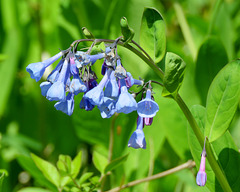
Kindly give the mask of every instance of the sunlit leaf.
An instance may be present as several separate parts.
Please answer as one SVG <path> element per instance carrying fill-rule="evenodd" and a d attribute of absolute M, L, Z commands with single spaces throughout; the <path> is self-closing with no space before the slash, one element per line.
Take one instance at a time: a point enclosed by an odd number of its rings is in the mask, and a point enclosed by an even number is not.
<path fill-rule="evenodd" d="M 153 8 L 145 8 L 144 12 L 143 13 L 141 26 L 140 33 L 140 44 L 144 50 L 148 53 L 155 63 L 157 63 L 161 61 L 165 54 L 166 46 L 166 45 L 165 24 L 163 18 L 159 12 L 159 11 Z"/>
<path fill-rule="evenodd" d="M 18 163 L 28 172 L 29 172 L 37 182 L 43 186 L 47 187 L 47 188 L 52 190 L 53 192 L 57 192 L 57 188 L 50 182 L 45 178 L 43 174 L 35 164 L 31 157 L 20 155 L 17 159 Z"/>
<path fill-rule="evenodd" d="M 206 111 L 206 126 L 205 130 L 204 135 L 208 137 L 210 142 L 214 141 L 222 135 L 227 130 L 232 119 L 234 115 L 238 104 L 240 99 L 240 60 L 236 60 L 226 65 L 218 74 L 213 81 L 209 89 L 207 100 Z"/>
<path fill-rule="evenodd" d="M 54 166 L 50 163 L 44 160 L 33 154 L 31 154 L 32 158 L 36 165 L 41 171 L 47 179 L 51 182 L 57 187 L 59 187 L 60 183 L 60 176 L 58 171 L 55 166 Z"/>

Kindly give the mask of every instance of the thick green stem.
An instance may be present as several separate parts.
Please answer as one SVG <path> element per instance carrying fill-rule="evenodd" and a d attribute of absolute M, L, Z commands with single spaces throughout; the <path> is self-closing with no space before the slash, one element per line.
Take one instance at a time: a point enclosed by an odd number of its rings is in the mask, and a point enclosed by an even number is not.
<path fill-rule="evenodd" d="M 215 175 L 219 182 L 222 188 L 225 192 L 232 192 L 231 188 L 217 161 L 214 155 L 209 142 L 206 139 L 206 146 L 207 158 L 210 165 L 215 174 Z M 179 106 L 183 112 L 193 130 L 198 140 L 202 147 L 203 147 L 204 143 L 204 139 L 205 139 L 196 122 L 189 109 L 180 96 L 179 94 L 176 99 L 175 99 Z"/>

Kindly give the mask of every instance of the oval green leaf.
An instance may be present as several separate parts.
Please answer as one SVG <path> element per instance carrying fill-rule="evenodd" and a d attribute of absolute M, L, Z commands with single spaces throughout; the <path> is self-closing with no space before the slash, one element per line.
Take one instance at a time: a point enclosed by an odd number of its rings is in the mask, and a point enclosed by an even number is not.
<path fill-rule="evenodd" d="M 175 54 L 170 52 L 167 52 L 165 60 L 165 72 L 163 80 L 164 87 L 161 95 L 165 97 L 171 95 L 175 98 L 177 96 L 178 90 L 179 90 L 181 86 L 183 81 L 186 64 L 185 63 L 182 59 L 182 58 Z"/>
<path fill-rule="evenodd" d="M 232 119 L 234 115 L 238 104 L 240 99 L 240 60 L 236 60 L 226 65 L 218 74 L 214 79 L 209 89 L 207 100 L 206 111 L 206 125 L 204 135 L 208 137 L 209 141 L 212 142 L 221 136 L 227 130 Z"/>
<path fill-rule="evenodd" d="M 195 79 L 196 85 L 202 101 L 203 106 L 206 102 L 206 98 L 208 90 L 212 81 L 219 71 L 228 63 L 228 59 L 226 51 L 223 45 L 219 39 L 215 37 L 209 37 L 201 46 L 199 50 L 196 64 Z"/>
<path fill-rule="evenodd" d="M 32 158 L 36 165 L 41 171 L 47 179 L 57 187 L 59 187 L 60 183 L 60 177 L 59 173 L 56 168 L 56 167 L 52 165 L 52 164 L 44 160 L 33 154 L 31 154 Z"/>
<path fill-rule="evenodd" d="M 145 8 L 144 12 L 143 13 L 141 26 L 140 33 L 140 44 L 144 50 L 148 53 L 155 63 L 159 63 L 161 61 L 165 54 L 166 49 L 166 45 L 165 24 L 163 19 L 161 15 L 156 9 L 152 8 Z"/>

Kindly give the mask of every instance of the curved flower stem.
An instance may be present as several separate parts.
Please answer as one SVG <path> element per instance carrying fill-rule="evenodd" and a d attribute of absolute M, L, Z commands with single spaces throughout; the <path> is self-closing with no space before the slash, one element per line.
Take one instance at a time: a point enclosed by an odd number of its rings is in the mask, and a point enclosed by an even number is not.
<path fill-rule="evenodd" d="M 232 190 L 230 186 L 217 161 L 213 153 L 210 143 L 206 139 L 206 146 L 207 158 L 210 165 L 215 174 L 215 175 L 219 182 L 222 188 L 225 192 L 232 192 Z M 189 109 L 185 103 L 182 99 L 179 94 L 178 94 L 175 100 L 177 100 L 176 101 L 183 112 L 188 121 L 192 128 L 198 140 L 202 147 L 204 146 L 204 137 L 197 124 Z"/>
<path fill-rule="evenodd" d="M 139 44 L 132 40 L 131 42 L 139 48 L 148 58 L 151 62 L 154 62 L 152 59 L 148 54 Z"/>
<path fill-rule="evenodd" d="M 191 160 L 187 161 L 187 162 L 183 164 L 168 170 L 151 176 L 141 179 L 130 182 L 120 187 L 117 187 L 112 189 L 106 192 L 116 192 L 126 188 L 134 186 L 141 183 L 150 181 L 161 178 L 174 173 L 182 170 L 188 168 L 190 169 L 194 167 L 195 166 L 195 162 Z"/>

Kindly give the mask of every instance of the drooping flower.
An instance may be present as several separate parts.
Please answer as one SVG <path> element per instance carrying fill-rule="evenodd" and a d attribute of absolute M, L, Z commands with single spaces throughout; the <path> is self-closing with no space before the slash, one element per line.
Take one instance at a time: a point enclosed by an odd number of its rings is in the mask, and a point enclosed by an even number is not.
<path fill-rule="evenodd" d="M 47 81 L 43 82 L 40 84 L 41 91 L 41 94 L 45 97 L 47 92 L 52 85 L 52 83 Z"/>
<path fill-rule="evenodd" d="M 108 97 L 104 97 L 104 100 L 102 104 L 98 106 L 99 111 L 100 110 L 102 118 L 109 118 L 115 113 L 116 109 L 116 101 L 113 99 Z"/>
<path fill-rule="evenodd" d="M 206 153 L 205 147 L 206 137 L 205 139 L 204 146 L 201 156 L 201 161 L 199 170 L 196 177 L 196 181 L 197 185 L 201 186 L 205 186 L 207 179 L 207 175 L 205 171 L 205 163 L 207 154 Z"/>
<path fill-rule="evenodd" d="M 139 116 L 138 115 L 137 124 L 137 128 L 133 133 L 130 138 L 128 142 L 128 147 L 131 147 L 136 149 L 141 148 L 146 149 L 146 142 L 143 130 L 143 118 Z"/>
<path fill-rule="evenodd" d="M 114 72 L 111 68 L 110 70 L 109 68 L 108 73 L 110 73 L 109 77 L 109 81 L 107 82 L 106 87 L 104 91 L 104 96 L 107 97 L 113 98 L 117 98 L 119 94 L 119 87 L 115 77 Z"/>
<path fill-rule="evenodd" d="M 81 109 L 85 109 L 86 111 L 90 111 L 96 106 L 92 104 L 91 104 L 89 100 L 86 98 L 85 97 L 85 93 L 80 102 L 80 107 Z"/>
<path fill-rule="evenodd" d="M 131 111 L 137 110 L 137 104 L 134 98 L 128 91 L 127 86 L 126 88 L 126 83 L 124 79 L 120 79 L 121 88 L 120 90 L 120 94 L 117 101 L 116 106 L 116 112 L 119 113 L 123 113 L 127 114 L 133 112 Z"/>
<path fill-rule="evenodd" d="M 64 53 L 60 52 L 59 53 L 52 57 L 42 62 L 33 63 L 29 64 L 26 68 L 27 72 L 30 74 L 31 78 L 36 80 L 36 82 L 40 80 L 44 73 L 46 68 L 61 57 L 63 54 Z"/>
<path fill-rule="evenodd" d="M 65 59 L 60 73 L 58 78 L 56 82 L 54 82 L 50 88 L 48 90 L 46 94 L 46 98 L 51 101 L 62 101 L 66 99 L 66 91 L 65 93 L 66 84 L 68 80 L 70 75 L 68 59 Z"/>
<path fill-rule="evenodd" d="M 64 62 L 64 59 L 61 59 L 57 66 L 55 68 L 48 76 L 47 81 L 51 82 L 52 83 L 56 82 L 59 76 L 60 72 L 61 69 Z"/>
<path fill-rule="evenodd" d="M 70 88 L 70 92 L 74 93 L 74 95 L 76 95 L 81 92 L 85 92 L 87 91 L 87 87 L 86 86 L 82 81 L 78 75 L 74 75 L 72 81 L 71 79 Z"/>
<path fill-rule="evenodd" d="M 142 80 L 138 80 L 133 78 L 130 72 L 127 72 L 127 77 L 125 78 L 126 84 L 128 88 L 133 86 L 134 85 L 143 85 L 144 83 L 144 81 Z"/>
<path fill-rule="evenodd" d="M 155 116 L 159 109 L 158 104 L 154 101 L 152 100 L 151 95 L 151 89 L 147 89 L 146 96 L 146 98 L 142 100 L 139 103 L 138 101 L 137 109 L 138 115 L 142 117 L 147 118 L 147 117 L 150 118 Z"/>
<path fill-rule="evenodd" d="M 54 106 L 56 109 L 61 111 L 65 113 L 70 116 L 72 115 L 74 108 L 74 94 L 70 92 L 69 92 L 67 96 L 65 101 L 61 101 L 56 103 Z"/>
<path fill-rule="evenodd" d="M 87 92 L 86 92 L 84 97 L 88 99 L 92 105 L 97 105 L 97 106 L 102 104 L 103 103 L 104 95 L 103 89 L 107 82 L 109 78 L 109 74 L 107 71 L 103 77 L 99 84 L 95 87 Z"/>

